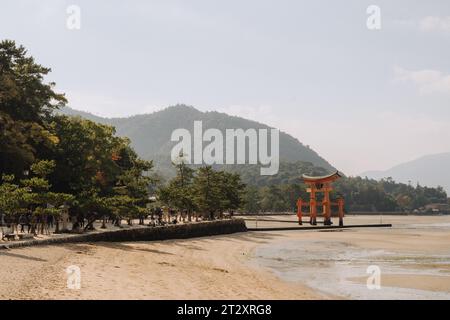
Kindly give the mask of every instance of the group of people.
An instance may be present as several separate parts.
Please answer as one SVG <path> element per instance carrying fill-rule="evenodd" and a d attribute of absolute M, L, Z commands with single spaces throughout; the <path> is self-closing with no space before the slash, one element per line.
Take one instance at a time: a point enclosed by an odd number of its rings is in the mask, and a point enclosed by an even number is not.
<path fill-rule="evenodd" d="M 10 229 L 12 233 L 18 232 L 22 233 L 45 234 L 49 234 L 54 227 L 54 216 L 50 215 L 33 215 L 30 213 L 25 213 L 18 215 L 12 215 L 0 214 L 0 227 L 5 227 Z"/>
<path fill-rule="evenodd" d="M 94 229 L 94 221 L 88 220 L 82 215 L 69 215 L 67 211 L 59 217 L 51 215 L 34 215 L 27 213 L 12 215 L 8 215 L 0 213 L 0 239 L 7 234 L 26 233 L 36 235 L 38 234 L 49 235 L 54 232 L 65 232 L 71 230 L 89 230 Z M 149 210 L 148 214 L 142 214 L 137 217 L 139 220 L 139 225 L 147 225 L 152 227 L 161 226 L 195 220 L 198 221 L 203 217 L 201 215 L 191 214 L 186 210 L 179 210 L 166 206 L 155 206 Z M 102 228 L 107 228 L 106 224 L 110 224 L 120 227 L 123 218 L 111 215 L 103 217 Z M 129 226 L 133 225 L 133 219 L 128 217 L 127 221 Z"/>
<path fill-rule="evenodd" d="M 154 226 L 160 226 L 170 224 L 176 224 L 181 221 L 185 221 L 187 214 L 187 210 L 178 211 L 172 208 L 168 207 L 156 207 L 151 209 L 150 216 L 149 215 L 150 221 L 149 225 Z M 140 218 L 140 224 L 144 224 L 144 217 Z"/>

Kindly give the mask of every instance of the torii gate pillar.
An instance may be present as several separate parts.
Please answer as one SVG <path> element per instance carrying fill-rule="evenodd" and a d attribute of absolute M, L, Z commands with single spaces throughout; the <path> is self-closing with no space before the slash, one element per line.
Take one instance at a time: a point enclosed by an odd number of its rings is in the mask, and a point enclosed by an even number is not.
<path fill-rule="evenodd" d="M 321 204 L 324 217 L 324 225 L 331 225 L 331 206 L 337 206 L 339 211 L 339 226 L 343 226 L 344 208 L 344 199 L 340 198 L 335 202 L 331 202 L 330 193 L 333 189 L 332 188 L 331 183 L 342 176 L 338 171 L 330 175 L 317 177 L 313 177 L 304 175 L 302 176 L 304 183 L 308 186 L 307 191 L 310 195 L 309 203 L 304 203 L 301 198 L 298 199 L 297 204 L 297 214 L 300 226 L 302 223 L 302 206 L 309 206 L 310 220 L 311 225 L 317 225 L 317 206 Z M 317 201 L 316 196 L 320 191 L 324 194 L 323 201 L 319 202 Z"/>

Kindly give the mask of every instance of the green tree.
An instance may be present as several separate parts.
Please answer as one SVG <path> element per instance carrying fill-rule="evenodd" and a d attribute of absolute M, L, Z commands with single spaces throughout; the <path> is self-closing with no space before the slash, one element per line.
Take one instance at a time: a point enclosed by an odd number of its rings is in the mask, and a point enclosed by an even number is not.
<path fill-rule="evenodd" d="M 0 186 L 0 214 L 4 214 L 7 218 L 11 218 L 18 214 L 22 209 L 26 207 L 26 201 L 27 195 L 30 191 L 27 187 L 22 187 L 14 182 L 14 175 L 3 175 Z"/>
<path fill-rule="evenodd" d="M 223 211 L 228 211 L 233 212 L 239 208 L 243 205 L 243 199 L 246 185 L 241 182 L 240 175 L 235 173 L 230 173 L 222 171 L 215 172 L 217 177 L 216 179 L 221 198 L 219 212 L 222 216 Z"/>
<path fill-rule="evenodd" d="M 194 169 L 190 168 L 183 159 L 180 158 L 180 160 L 172 164 L 175 166 L 177 174 L 166 186 L 161 187 L 158 191 L 159 199 L 165 204 L 178 210 L 187 212 L 188 221 L 192 221 L 192 214 L 196 208 L 196 204 L 194 200 L 193 186 L 194 174 Z"/>
<path fill-rule="evenodd" d="M 26 207 L 30 209 L 33 216 L 41 221 L 41 228 L 40 232 L 43 233 L 46 226 L 47 218 L 48 216 L 52 216 L 57 222 L 61 212 L 60 207 L 64 204 L 68 204 L 73 202 L 74 198 L 71 194 L 50 192 L 51 185 L 47 179 L 47 177 L 53 170 L 55 166 L 55 162 L 51 160 L 42 160 L 35 163 L 31 167 L 31 178 L 21 180 L 21 184 L 28 192 L 24 194 L 24 203 L 26 203 Z M 40 231 L 36 229 L 36 225 L 32 225 L 32 232 L 36 233 Z M 58 231 L 58 223 L 56 228 Z"/>
<path fill-rule="evenodd" d="M 244 206 L 243 208 L 245 212 L 250 213 L 258 213 L 261 209 L 261 199 L 260 195 L 259 190 L 257 187 L 253 186 L 247 186 L 247 187 L 244 194 Z"/>
<path fill-rule="evenodd" d="M 126 199 L 127 204 L 131 201 L 137 206 L 143 208 L 148 200 L 148 189 L 152 179 L 144 174 L 152 169 L 152 163 L 141 160 L 130 146 L 130 142 L 127 138 L 116 137 L 114 127 L 99 124 L 85 119 L 62 116 L 55 116 L 52 125 L 61 142 L 48 152 L 49 157 L 56 160 L 56 168 L 50 177 L 54 190 L 75 195 L 77 201 L 70 212 L 79 219 L 89 219 L 85 229 L 92 229 L 94 220 L 102 218 L 108 214 L 108 202 L 104 198 L 119 196 L 128 196 L 131 200 Z M 129 218 L 137 210 L 130 210 Z M 76 229 L 79 224 L 75 224 Z"/>
<path fill-rule="evenodd" d="M 49 124 L 52 111 L 64 105 L 66 101 L 64 96 L 53 91 L 54 83 L 45 83 L 44 78 L 51 70 L 38 64 L 28 55 L 24 47 L 16 45 L 14 41 L 5 40 L 0 42 L 0 174 L 11 173 L 21 178 L 25 169 L 35 162 L 39 148 L 48 147 L 57 143 L 58 139 L 51 131 Z"/>
<path fill-rule="evenodd" d="M 211 166 L 206 166 L 198 169 L 196 176 L 194 177 L 193 184 L 194 200 L 199 211 L 201 213 L 205 216 L 210 219 L 214 219 L 215 215 L 221 208 L 222 195 L 220 186 L 218 182 L 219 178 L 217 173 L 213 169 Z"/>

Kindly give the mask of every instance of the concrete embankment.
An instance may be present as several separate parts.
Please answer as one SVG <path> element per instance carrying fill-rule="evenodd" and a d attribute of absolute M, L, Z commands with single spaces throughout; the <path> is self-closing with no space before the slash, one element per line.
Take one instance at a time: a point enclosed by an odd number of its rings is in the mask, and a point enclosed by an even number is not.
<path fill-rule="evenodd" d="M 8 242 L 0 244 L 0 248 L 14 248 L 28 246 L 57 244 L 91 242 L 121 242 L 144 241 L 166 240 L 173 239 L 182 239 L 235 233 L 247 231 L 244 219 L 232 219 L 230 220 L 225 220 L 209 221 L 185 224 L 172 225 L 160 227 L 142 227 L 132 228 L 110 231 L 102 231 L 86 233 L 87 234 L 72 235 L 43 239 L 39 239 L 17 242 Z"/>

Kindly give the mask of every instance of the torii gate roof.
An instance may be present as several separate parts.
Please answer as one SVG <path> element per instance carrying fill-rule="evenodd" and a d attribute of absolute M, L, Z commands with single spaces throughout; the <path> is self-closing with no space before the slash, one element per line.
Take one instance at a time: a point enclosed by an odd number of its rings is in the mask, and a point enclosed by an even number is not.
<path fill-rule="evenodd" d="M 317 183 L 332 182 L 338 179 L 344 175 L 338 171 L 335 172 L 329 175 L 321 176 L 314 176 L 316 177 L 305 175 L 303 173 L 302 178 L 305 183 Z"/>

